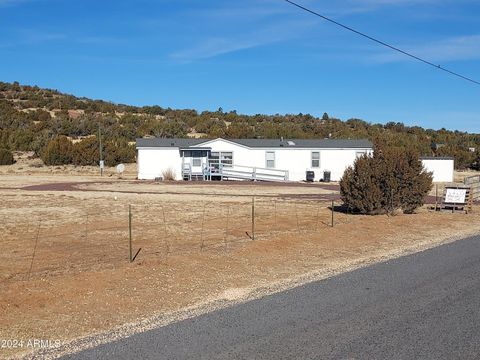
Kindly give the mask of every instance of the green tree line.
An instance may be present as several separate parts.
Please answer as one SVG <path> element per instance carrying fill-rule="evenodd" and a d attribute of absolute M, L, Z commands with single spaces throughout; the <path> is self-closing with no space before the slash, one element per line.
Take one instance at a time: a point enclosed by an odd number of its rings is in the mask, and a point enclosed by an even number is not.
<path fill-rule="evenodd" d="M 351 119 L 344 121 L 331 117 L 326 113 L 320 118 L 307 114 L 243 115 L 233 111 L 225 112 L 221 107 L 216 111 L 206 111 L 200 112 L 190 109 L 174 109 L 157 106 L 147 106 L 139 107 L 77 97 L 54 90 L 13 83 L 0 82 L 0 147 L 13 151 L 34 151 L 39 157 L 44 153 L 49 143 L 58 137 L 63 136 L 73 139 L 80 139 L 94 135 L 101 129 L 106 144 L 117 144 L 129 152 L 129 144 L 137 138 L 148 136 L 163 137 L 187 137 L 191 132 L 203 137 L 246 138 L 302 138 L 306 139 L 325 138 L 368 138 L 376 144 L 387 144 L 391 146 L 412 148 L 423 156 L 451 156 L 455 158 L 457 169 L 480 166 L 480 135 L 457 131 L 425 129 L 417 126 L 407 126 L 398 122 L 390 122 L 386 124 L 373 124 L 360 119 Z M 432 148 L 432 144 L 444 145 Z"/>

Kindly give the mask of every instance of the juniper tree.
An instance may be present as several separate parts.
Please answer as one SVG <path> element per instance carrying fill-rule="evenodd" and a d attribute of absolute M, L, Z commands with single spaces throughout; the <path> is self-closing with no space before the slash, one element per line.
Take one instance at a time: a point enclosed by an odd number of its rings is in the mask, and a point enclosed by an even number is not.
<path fill-rule="evenodd" d="M 424 204 L 425 198 L 432 186 L 432 174 L 424 169 L 417 152 L 411 149 L 376 147 L 372 155 L 365 155 L 357 158 L 353 165 L 347 168 L 340 182 L 341 195 L 342 199 L 347 206 L 355 211 L 366 214 L 394 214 L 399 208 L 405 213 L 413 213 L 416 209 Z"/>

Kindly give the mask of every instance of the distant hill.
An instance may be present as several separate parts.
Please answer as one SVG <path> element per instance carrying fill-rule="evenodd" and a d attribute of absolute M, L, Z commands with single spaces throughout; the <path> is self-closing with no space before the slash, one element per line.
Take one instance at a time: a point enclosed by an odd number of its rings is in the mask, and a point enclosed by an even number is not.
<path fill-rule="evenodd" d="M 480 146 L 480 135 L 457 131 L 425 129 L 417 126 L 410 127 L 400 123 L 374 124 L 358 119 L 341 120 L 330 117 L 325 113 L 321 119 L 307 114 L 267 115 L 258 114 L 252 116 L 237 114 L 236 111 L 224 112 L 221 108 L 214 112 L 206 111 L 201 113 L 191 109 L 173 109 L 156 106 L 139 107 L 77 97 L 54 90 L 13 83 L 0 82 L 0 146 L 15 151 L 34 151 L 38 155 L 42 154 L 51 140 L 59 136 L 65 136 L 74 142 L 96 136 L 99 130 L 106 142 L 111 142 L 113 147 L 119 144 L 131 144 L 136 138 L 148 136 L 165 137 L 283 138 L 367 138 L 376 143 L 382 143 L 392 146 L 411 146 L 416 148 L 421 155 L 455 156 L 457 169 L 475 166 Z"/>

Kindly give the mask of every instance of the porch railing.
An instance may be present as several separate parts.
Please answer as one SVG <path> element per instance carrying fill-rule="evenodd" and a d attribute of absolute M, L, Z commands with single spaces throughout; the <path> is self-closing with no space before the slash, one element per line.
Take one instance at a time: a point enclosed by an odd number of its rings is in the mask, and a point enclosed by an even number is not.
<path fill-rule="evenodd" d="M 215 163 L 214 166 L 210 165 L 207 169 L 209 180 L 213 177 L 217 177 L 233 179 L 237 179 L 265 181 L 289 181 L 289 174 L 288 170 L 283 170 L 250 166 L 232 165 L 227 165 Z"/>

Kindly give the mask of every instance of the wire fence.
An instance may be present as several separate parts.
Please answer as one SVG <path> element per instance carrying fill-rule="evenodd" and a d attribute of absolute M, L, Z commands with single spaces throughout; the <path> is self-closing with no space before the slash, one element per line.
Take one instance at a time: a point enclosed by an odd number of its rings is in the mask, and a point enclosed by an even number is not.
<path fill-rule="evenodd" d="M 333 202 L 321 201 L 295 201 L 278 198 L 252 198 L 245 201 L 220 202 L 208 201 L 199 204 L 157 203 L 118 205 L 113 211 L 111 207 L 96 207 L 95 212 L 81 207 L 70 208 L 68 213 L 59 208 L 55 211 L 41 212 L 27 217 L 12 217 L 4 213 L 2 236 L 4 249 L 0 254 L 0 282 L 12 280 L 22 280 L 65 273 L 75 273 L 95 269 L 112 269 L 120 264 L 157 258 L 165 260 L 172 256 L 206 252 L 224 254 L 247 242 L 296 237 L 302 234 L 320 232 L 326 228 L 351 222 L 355 218 L 344 211 L 339 211 Z"/>

